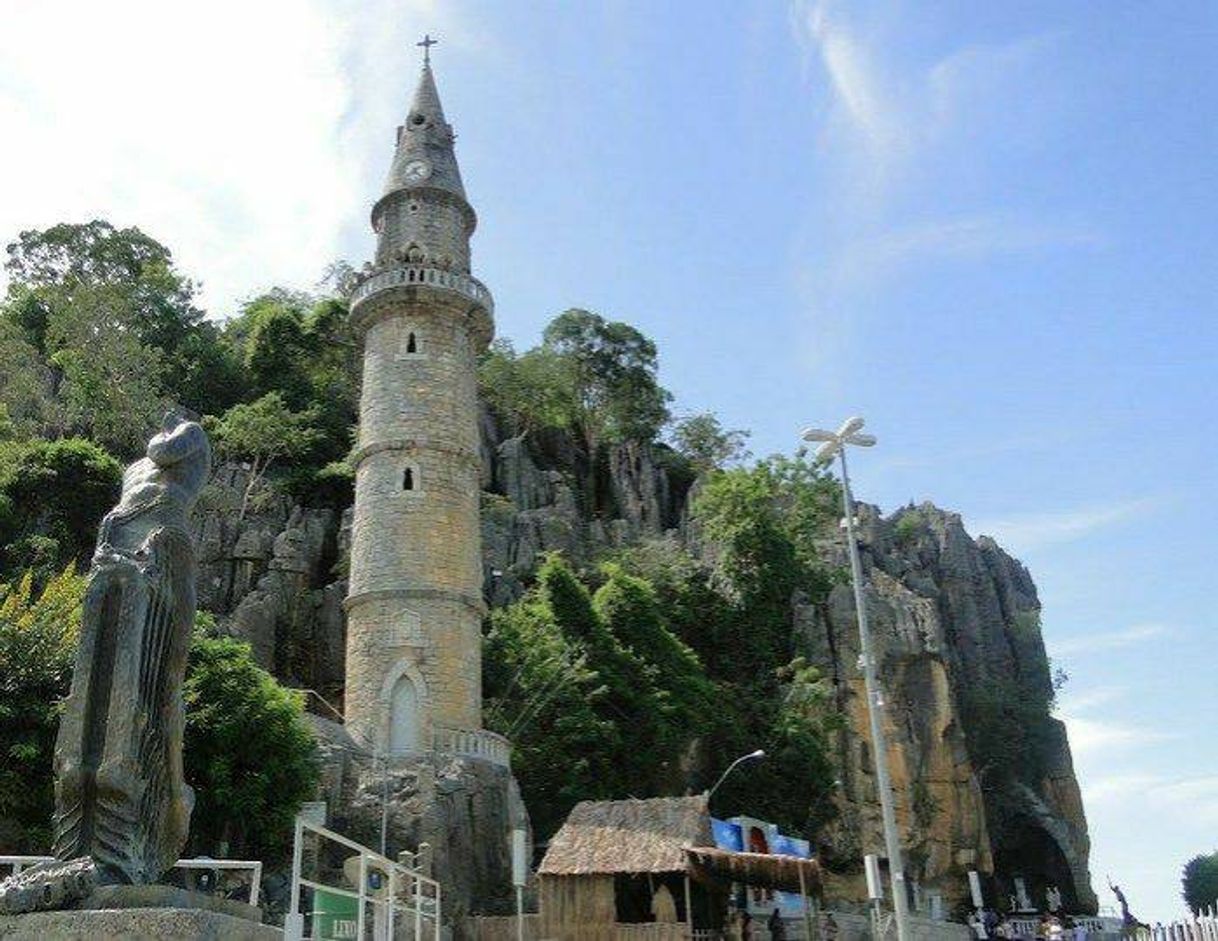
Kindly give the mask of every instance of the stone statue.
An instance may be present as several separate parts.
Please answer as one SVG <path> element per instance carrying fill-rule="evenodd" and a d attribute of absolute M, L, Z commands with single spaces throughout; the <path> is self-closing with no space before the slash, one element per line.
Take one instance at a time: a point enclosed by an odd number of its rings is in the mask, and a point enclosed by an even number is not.
<path fill-rule="evenodd" d="M 210 444 L 200 424 L 175 420 L 171 414 L 147 446 L 146 455 L 125 470 L 120 502 L 103 518 L 84 600 L 80 642 L 70 692 L 64 706 L 55 753 L 56 808 L 53 820 L 55 862 L 0 885 L 0 908 L 10 911 L 62 906 L 87 893 L 94 885 L 154 883 L 176 860 L 186 840 L 194 796 L 182 775 L 183 708 L 181 694 L 196 603 L 196 568 L 187 516 L 210 472 Z M 66 889 L 64 873 L 73 875 Z"/>
<path fill-rule="evenodd" d="M 1060 889 L 1055 885 L 1049 887 L 1046 891 L 1046 907 L 1049 912 L 1055 914 L 1061 910 L 1062 906 L 1062 895 Z"/>

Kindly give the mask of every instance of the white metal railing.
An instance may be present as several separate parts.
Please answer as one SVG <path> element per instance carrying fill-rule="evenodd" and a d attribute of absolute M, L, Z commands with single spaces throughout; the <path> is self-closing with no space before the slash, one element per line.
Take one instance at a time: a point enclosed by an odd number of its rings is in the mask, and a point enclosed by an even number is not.
<path fill-rule="evenodd" d="M 488 312 L 493 312 L 493 299 L 491 293 L 478 279 L 466 274 L 415 264 L 401 264 L 382 270 L 364 279 L 352 292 L 351 299 L 352 306 L 381 291 L 397 286 L 422 285 L 439 287 L 454 291 L 480 303 L 487 308 Z"/>
<path fill-rule="evenodd" d="M 206 857 L 197 857 L 177 860 L 172 868 L 192 870 L 220 870 L 249 871 L 251 875 L 249 887 L 248 904 L 258 906 L 263 863 L 258 860 L 213 859 Z M 11 870 L 10 875 L 18 875 L 27 868 L 40 863 L 55 861 L 53 856 L 21 855 L 0 855 L 0 866 L 8 866 Z"/>
<path fill-rule="evenodd" d="M 398 938 L 398 925 L 410 927 L 410 941 L 421 941 L 429 935 L 436 941 L 441 939 L 442 897 L 440 884 L 417 870 L 390 859 L 354 841 L 298 816 L 295 823 L 290 906 L 284 922 L 284 941 L 322 941 L 318 930 L 320 918 L 333 914 L 318 909 L 318 895 L 354 901 L 354 920 L 347 918 L 341 926 L 331 924 L 331 936 L 364 940 L 370 936 L 378 941 Z M 329 842 L 350 853 L 339 875 L 324 870 L 305 875 L 305 838 L 310 834 L 317 838 L 313 859 L 323 859 L 319 844 Z M 307 908 L 302 908 L 306 890 L 313 897 Z M 314 869 L 325 870 L 325 865 L 315 865 Z M 371 925 L 368 916 L 369 906 L 372 910 Z"/>
<path fill-rule="evenodd" d="M 505 737 L 489 730 L 466 730 L 438 727 L 433 730 L 433 750 L 439 753 L 478 758 L 503 767 L 510 769 L 511 744 Z"/>

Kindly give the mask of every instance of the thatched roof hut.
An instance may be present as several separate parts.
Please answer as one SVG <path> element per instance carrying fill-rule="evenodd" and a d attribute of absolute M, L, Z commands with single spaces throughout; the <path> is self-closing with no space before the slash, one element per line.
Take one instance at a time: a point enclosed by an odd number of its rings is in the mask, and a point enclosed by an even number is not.
<path fill-rule="evenodd" d="M 617 939 L 620 925 L 635 925 L 633 937 L 660 939 L 683 937 L 686 929 L 677 922 L 701 924 L 717 922 L 722 908 L 721 889 L 690 886 L 685 851 L 689 846 L 713 847 L 711 824 L 704 796 L 580 802 L 552 840 L 538 871 L 542 937 L 590 941 Z"/>
<path fill-rule="evenodd" d="M 704 796 L 585 802 L 578 803 L 550 843 L 538 875 L 567 876 L 598 874 L 684 872 L 686 868 L 685 846 L 713 846 L 710 818 Z"/>

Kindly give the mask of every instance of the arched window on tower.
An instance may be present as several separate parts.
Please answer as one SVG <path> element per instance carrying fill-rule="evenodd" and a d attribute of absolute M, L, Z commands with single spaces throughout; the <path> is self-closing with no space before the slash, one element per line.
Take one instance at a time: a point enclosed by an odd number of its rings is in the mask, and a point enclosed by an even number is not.
<path fill-rule="evenodd" d="M 411 466 L 407 466 L 403 472 L 402 490 L 407 491 L 415 491 L 417 483 L 417 476 L 415 468 Z"/>
<path fill-rule="evenodd" d="M 413 331 L 409 333 L 407 342 L 406 351 L 409 354 L 413 354 L 418 352 L 418 345 L 416 335 Z"/>

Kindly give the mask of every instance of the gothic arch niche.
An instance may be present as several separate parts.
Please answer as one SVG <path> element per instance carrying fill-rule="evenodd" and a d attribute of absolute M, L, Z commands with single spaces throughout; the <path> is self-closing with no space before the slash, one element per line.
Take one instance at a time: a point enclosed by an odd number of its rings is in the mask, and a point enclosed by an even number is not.
<path fill-rule="evenodd" d="M 413 663 L 401 660 L 388 675 L 383 688 L 383 698 L 385 705 L 385 719 L 384 738 L 387 754 L 392 757 L 417 754 L 426 750 L 426 719 L 427 694 L 425 681 Z"/>

